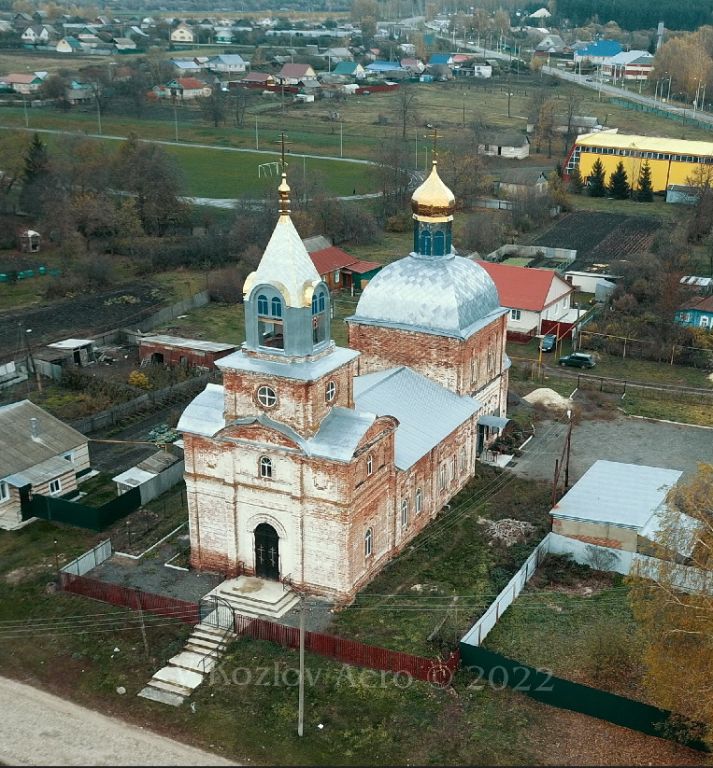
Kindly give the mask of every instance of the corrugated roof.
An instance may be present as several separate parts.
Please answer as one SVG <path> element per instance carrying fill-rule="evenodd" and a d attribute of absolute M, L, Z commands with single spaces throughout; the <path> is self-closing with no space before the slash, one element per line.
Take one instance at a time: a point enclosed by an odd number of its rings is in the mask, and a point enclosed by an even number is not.
<path fill-rule="evenodd" d="M 0 478 L 25 470 L 86 443 L 86 437 L 28 400 L 24 400 L 0 407 Z M 34 440 L 30 433 L 30 418 L 38 419 L 38 437 Z"/>
<path fill-rule="evenodd" d="M 205 389 L 194 398 L 181 415 L 177 427 L 177 431 L 190 433 L 205 436 L 212 436 L 225 427 L 224 410 L 224 391 L 223 386 L 215 384 L 208 384 Z"/>
<path fill-rule="evenodd" d="M 702 298 L 692 298 L 681 304 L 680 309 L 708 312 L 713 312 L 713 296 L 709 296 Z"/>
<path fill-rule="evenodd" d="M 383 267 L 383 263 L 377 262 L 363 261 L 359 260 L 351 263 L 345 268 L 345 271 L 358 274 L 363 274 Z"/>
<path fill-rule="evenodd" d="M 554 517 L 605 523 L 638 530 L 643 528 L 653 513 L 665 499 L 668 492 L 682 475 L 681 471 L 662 468 L 598 460 L 589 469 L 555 506 L 550 513 Z"/>
<path fill-rule="evenodd" d="M 140 345 L 146 343 L 160 345 L 166 347 L 186 349 L 201 351 L 217 352 L 234 350 L 238 345 L 207 341 L 166 335 L 157 334 L 140 337 Z"/>
<path fill-rule="evenodd" d="M 460 396 L 406 367 L 398 367 L 354 378 L 354 396 L 356 408 L 382 416 L 386 415 L 394 417 L 400 422 L 396 433 L 395 460 L 397 468 L 406 470 L 477 412 L 480 405 L 474 398 Z"/>
<path fill-rule="evenodd" d="M 500 299 L 500 303 L 505 307 L 541 312 L 544 308 L 547 297 L 554 280 L 560 280 L 568 289 L 573 290 L 553 269 L 531 268 L 484 261 L 476 262 L 485 269 L 495 283 Z"/>
<path fill-rule="evenodd" d="M 679 154 L 705 156 L 713 155 L 713 142 L 697 141 L 616 133 L 601 132 L 589 134 L 583 134 L 577 137 L 576 144 L 582 146 L 616 148 Z"/>
<path fill-rule="evenodd" d="M 360 441 L 377 418 L 373 413 L 364 413 L 341 407 L 334 407 L 322 422 L 318 431 L 307 443 L 307 449 L 311 455 L 334 459 L 340 461 L 350 461 Z"/>
<path fill-rule="evenodd" d="M 71 350 L 94 344 L 96 340 L 90 339 L 83 339 L 72 338 L 53 343 L 47 345 L 49 348 L 63 350 Z"/>
<path fill-rule="evenodd" d="M 356 258 L 335 246 L 331 246 L 310 253 L 313 264 L 320 275 L 324 275 L 335 270 L 340 269 L 356 261 Z"/>
<path fill-rule="evenodd" d="M 47 482 L 64 474 L 72 469 L 72 463 L 60 456 L 55 456 L 7 477 L 5 479 L 7 483 L 15 487 L 22 487 L 28 485 L 36 485 Z"/>
<path fill-rule="evenodd" d="M 196 78 L 178 78 L 176 82 L 180 85 L 179 86 L 185 90 L 199 90 L 208 87 L 206 83 Z"/>

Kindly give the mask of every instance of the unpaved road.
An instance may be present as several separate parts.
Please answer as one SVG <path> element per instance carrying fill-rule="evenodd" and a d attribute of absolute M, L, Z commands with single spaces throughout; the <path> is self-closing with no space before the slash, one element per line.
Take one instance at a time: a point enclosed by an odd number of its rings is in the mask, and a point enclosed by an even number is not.
<path fill-rule="evenodd" d="M 220 757 L 166 738 L 145 730 L 105 716 L 35 688 L 0 676 L 0 764 L 17 765 L 109 766 L 130 765 L 160 766 L 185 765 L 198 766 L 221 765 L 237 765 Z"/>

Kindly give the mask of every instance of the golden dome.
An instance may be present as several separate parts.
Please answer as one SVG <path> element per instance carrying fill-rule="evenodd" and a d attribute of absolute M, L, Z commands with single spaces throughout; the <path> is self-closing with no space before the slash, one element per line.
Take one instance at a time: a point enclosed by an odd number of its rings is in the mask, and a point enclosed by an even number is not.
<path fill-rule="evenodd" d="M 432 170 L 429 176 L 414 192 L 410 203 L 415 217 L 423 217 L 429 219 L 435 219 L 452 218 L 455 208 L 455 197 L 453 193 L 440 178 L 437 169 L 437 161 L 434 160 Z"/>

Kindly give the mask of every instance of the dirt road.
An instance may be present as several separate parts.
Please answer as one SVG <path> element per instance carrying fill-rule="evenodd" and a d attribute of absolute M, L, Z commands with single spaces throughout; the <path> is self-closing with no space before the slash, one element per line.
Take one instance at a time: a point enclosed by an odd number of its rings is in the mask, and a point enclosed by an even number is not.
<path fill-rule="evenodd" d="M 40 690 L 0 676 L 0 764 L 19 765 L 70 765 L 75 766 L 94 765 L 101 766 L 136 765 L 159 766 L 184 765 L 236 765 L 222 758 L 100 714 Z"/>

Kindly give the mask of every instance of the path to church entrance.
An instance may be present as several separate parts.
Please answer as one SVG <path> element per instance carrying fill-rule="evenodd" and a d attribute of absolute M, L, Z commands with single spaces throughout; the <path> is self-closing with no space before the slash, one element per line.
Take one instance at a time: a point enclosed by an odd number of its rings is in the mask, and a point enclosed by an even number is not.
<path fill-rule="evenodd" d="M 162 766 L 237 765 L 218 756 L 164 737 L 147 730 L 98 713 L 38 689 L 0 676 L 0 708 L 4 725 L 0 733 L 0 764 L 17 765 L 133 765 Z"/>
<path fill-rule="evenodd" d="M 570 482 L 576 482 L 597 459 L 682 470 L 686 476 L 695 473 L 699 462 L 713 463 L 713 430 L 709 428 L 655 421 L 621 416 L 607 420 L 584 420 L 573 427 L 571 447 Z M 561 456 L 566 437 L 567 423 L 546 420 L 538 423 L 535 436 L 527 445 L 523 453 L 510 467 L 515 474 L 524 477 L 543 480 L 552 480 L 555 460 Z"/>

